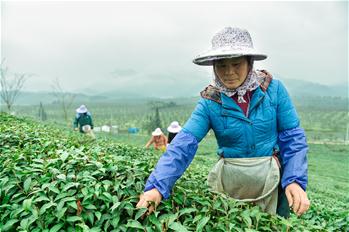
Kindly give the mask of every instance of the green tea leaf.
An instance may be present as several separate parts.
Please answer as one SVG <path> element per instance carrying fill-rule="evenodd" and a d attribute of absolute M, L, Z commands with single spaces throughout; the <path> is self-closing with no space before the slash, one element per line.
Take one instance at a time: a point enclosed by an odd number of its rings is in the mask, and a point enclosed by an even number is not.
<path fill-rule="evenodd" d="M 150 222 L 156 227 L 158 231 L 162 231 L 162 225 L 158 219 L 155 215 L 154 213 L 153 213 L 148 216 L 150 217 L 148 217 Z"/>
<path fill-rule="evenodd" d="M 59 188 L 56 188 L 52 183 L 49 187 L 49 190 L 58 194 L 61 192 L 57 189 Z"/>
<path fill-rule="evenodd" d="M 195 212 L 198 210 L 194 208 L 183 208 L 185 209 L 181 209 L 179 212 L 179 216 L 186 214 L 191 214 L 189 213 Z"/>
<path fill-rule="evenodd" d="M 200 220 L 203 216 L 200 214 L 198 215 L 196 215 L 193 220 L 193 223 L 195 223 Z"/>
<path fill-rule="evenodd" d="M 24 218 L 26 219 L 22 219 L 20 223 L 20 225 L 22 228 L 27 230 L 27 229 L 29 225 L 28 226 L 29 222 L 29 218 Z"/>
<path fill-rule="evenodd" d="M 137 220 L 148 211 L 148 208 L 140 208 L 136 214 L 134 220 Z"/>
<path fill-rule="evenodd" d="M 197 231 L 201 232 L 208 221 L 209 221 L 210 217 L 203 217 L 199 222 L 197 225 L 196 230 Z"/>
<path fill-rule="evenodd" d="M 120 221 L 120 215 L 116 215 L 114 216 L 113 214 L 113 220 L 112 218 L 111 225 L 115 228 L 117 228 Z"/>
<path fill-rule="evenodd" d="M 50 201 L 50 199 L 46 196 L 41 196 L 37 198 L 34 200 L 35 203 L 43 201 Z"/>
<path fill-rule="evenodd" d="M 61 208 L 57 211 L 56 215 L 58 219 L 61 219 L 64 215 L 67 209 L 67 207 L 63 207 L 65 208 Z"/>
<path fill-rule="evenodd" d="M 71 207 L 76 210 L 77 210 L 77 205 L 75 201 L 70 201 L 72 202 L 68 202 L 67 205 Z"/>
<path fill-rule="evenodd" d="M 61 180 L 66 180 L 66 175 L 62 174 L 61 174 L 56 177 Z"/>
<path fill-rule="evenodd" d="M 60 158 L 64 163 L 66 159 L 67 159 L 69 155 L 69 153 L 65 151 L 64 150 L 60 156 Z"/>
<path fill-rule="evenodd" d="M 100 232 L 102 229 L 98 227 L 94 227 L 90 229 L 89 232 Z"/>
<path fill-rule="evenodd" d="M 76 198 L 71 196 L 70 197 L 66 197 L 62 199 L 61 200 L 61 201 L 68 202 L 74 201 L 75 203 L 76 199 Z"/>
<path fill-rule="evenodd" d="M 98 209 L 92 204 L 90 204 L 82 207 L 85 209 L 94 210 Z"/>
<path fill-rule="evenodd" d="M 188 230 L 180 223 L 176 222 L 172 222 L 169 226 L 169 228 L 170 228 L 176 231 L 184 232 L 188 232 Z"/>
<path fill-rule="evenodd" d="M 131 220 L 128 220 L 126 227 L 129 228 L 134 228 L 143 230 L 144 229 L 141 223 L 135 220 L 129 219 Z"/>
<path fill-rule="evenodd" d="M 87 218 L 88 220 L 91 224 L 92 226 L 94 223 L 94 214 L 92 212 L 88 212 L 87 214 Z"/>
<path fill-rule="evenodd" d="M 247 212 L 248 211 L 244 211 L 241 215 L 243 220 L 248 227 L 250 228 L 252 225 L 252 220 L 250 216 Z"/>
<path fill-rule="evenodd" d="M 31 180 L 32 182 L 31 177 L 30 177 L 26 179 L 23 185 L 24 191 L 27 192 L 28 192 L 29 188 L 30 188 L 31 182 Z"/>
<path fill-rule="evenodd" d="M 1 231 L 6 231 L 14 227 L 12 226 L 20 220 L 16 219 L 10 219 L 10 220 L 6 222 L 6 223 L 1 229 Z"/>
<path fill-rule="evenodd" d="M 67 217 L 66 221 L 71 222 L 82 221 L 82 218 L 78 216 L 69 216 L 71 217 Z"/>
<path fill-rule="evenodd" d="M 49 232 L 58 232 L 64 225 L 64 223 L 60 223 L 58 224 L 57 224 L 51 228 Z"/>
<path fill-rule="evenodd" d="M 161 222 L 165 222 L 164 221 L 168 223 L 169 224 L 170 224 L 176 220 L 178 215 L 178 213 L 174 214 L 170 213 L 168 214 L 164 214 L 159 217 L 159 219 Z"/>
<path fill-rule="evenodd" d="M 111 212 L 112 212 L 122 203 L 118 202 L 117 202 L 110 208 Z"/>
<path fill-rule="evenodd" d="M 46 212 L 46 210 L 53 206 L 55 206 L 58 204 L 51 202 L 44 204 L 40 209 L 39 214 L 42 215 Z"/>
<path fill-rule="evenodd" d="M 155 231 L 151 228 L 153 227 L 147 226 L 146 226 L 145 231 L 148 232 L 152 232 Z"/>
<path fill-rule="evenodd" d="M 32 201 L 31 197 L 30 199 L 27 199 L 23 201 L 23 209 L 27 211 L 30 211 L 31 209 Z"/>
<path fill-rule="evenodd" d="M 111 201 L 112 199 L 112 198 L 111 194 L 107 192 L 103 192 L 103 194 L 106 198 L 107 196 L 107 199 Z"/>
<path fill-rule="evenodd" d="M 83 231 L 84 232 L 89 232 L 90 230 L 90 229 L 87 225 L 83 223 L 78 223 L 80 224 L 76 224 L 76 226 L 79 226 Z"/>
<path fill-rule="evenodd" d="M 95 211 L 95 215 L 97 218 L 97 220 L 100 220 L 101 217 L 101 213 L 97 211 L 96 213 Z"/>
<path fill-rule="evenodd" d="M 87 196 L 88 194 L 88 188 L 83 188 L 81 191 L 84 196 Z"/>
<path fill-rule="evenodd" d="M 78 183 L 73 183 L 75 182 L 66 184 L 64 188 L 63 187 L 63 192 L 64 192 L 73 187 L 76 187 L 80 184 Z"/>
<path fill-rule="evenodd" d="M 52 184 L 50 183 L 44 183 L 43 185 L 42 183 L 41 189 L 44 190 L 50 186 Z"/>

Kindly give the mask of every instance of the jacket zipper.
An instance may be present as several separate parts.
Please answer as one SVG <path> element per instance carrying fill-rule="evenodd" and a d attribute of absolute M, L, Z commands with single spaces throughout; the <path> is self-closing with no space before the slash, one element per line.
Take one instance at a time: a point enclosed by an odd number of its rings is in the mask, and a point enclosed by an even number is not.
<path fill-rule="evenodd" d="M 249 93 L 247 93 L 248 103 L 246 114 L 247 119 L 249 116 L 250 100 L 250 96 Z"/>

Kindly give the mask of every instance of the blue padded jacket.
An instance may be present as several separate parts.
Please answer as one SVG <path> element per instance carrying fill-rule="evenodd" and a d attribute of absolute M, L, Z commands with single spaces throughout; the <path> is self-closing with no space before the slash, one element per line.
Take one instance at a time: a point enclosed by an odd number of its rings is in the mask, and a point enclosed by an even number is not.
<path fill-rule="evenodd" d="M 198 144 L 205 136 L 210 129 L 214 130 L 218 146 L 217 154 L 226 158 L 246 158 L 267 156 L 271 156 L 276 148 L 280 150 L 281 160 L 284 171 L 281 180 L 282 187 L 285 188 L 289 183 L 297 182 L 305 191 L 307 183 L 307 159 L 306 155 L 308 150 L 304 130 L 299 127 L 299 119 L 287 91 L 283 85 L 279 80 L 272 79 L 266 92 L 263 92 L 261 88 L 257 88 L 253 93 L 247 117 L 233 99 L 221 93 L 221 104 L 205 98 L 201 98 L 191 116 L 184 126 L 182 131 L 176 136 L 158 162 L 154 170 L 149 177 L 145 187 L 145 191 L 149 190 L 156 187 L 165 199 L 169 197 L 173 186 L 178 178 L 182 175 L 191 162 L 197 150 Z"/>

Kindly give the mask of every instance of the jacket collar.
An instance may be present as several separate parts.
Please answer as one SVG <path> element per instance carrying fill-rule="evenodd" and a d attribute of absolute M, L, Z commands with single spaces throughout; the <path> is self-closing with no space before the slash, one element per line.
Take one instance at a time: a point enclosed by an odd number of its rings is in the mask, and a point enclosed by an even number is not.
<path fill-rule="evenodd" d="M 253 111 L 259 104 L 263 100 L 265 96 L 265 91 L 264 93 L 260 87 L 256 88 L 253 94 L 250 102 L 249 113 Z"/>
<path fill-rule="evenodd" d="M 232 98 L 223 93 L 221 93 L 221 98 L 222 106 L 223 108 L 233 110 L 238 111 L 242 113 L 244 112 L 242 110 Z"/>
<path fill-rule="evenodd" d="M 240 117 L 242 116 L 246 117 L 245 116 L 242 110 L 234 100 L 230 97 L 223 93 L 221 93 L 221 97 L 222 107 L 227 110 L 230 110 L 237 111 L 232 114 Z M 250 112 L 256 108 L 265 96 L 265 94 L 261 89 L 259 86 L 257 89 L 255 89 L 250 102 L 250 105 L 248 114 L 250 114 Z"/>

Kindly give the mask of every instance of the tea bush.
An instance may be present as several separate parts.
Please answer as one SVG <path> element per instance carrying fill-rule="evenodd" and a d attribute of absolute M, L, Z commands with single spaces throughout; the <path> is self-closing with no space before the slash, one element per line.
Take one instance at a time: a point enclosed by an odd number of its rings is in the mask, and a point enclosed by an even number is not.
<path fill-rule="evenodd" d="M 158 154 L 140 148 L 114 143 L 106 139 L 94 141 L 78 133 L 65 132 L 46 124 L 40 124 L 27 119 L 13 117 L 6 114 L 0 114 L 0 231 L 45 231 L 49 232 L 66 231 L 222 231 L 311 231 L 332 229 L 337 230 L 348 230 L 348 215 L 346 211 L 328 215 L 334 223 L 325 223 L 321 217 L 326 209 L 315 208 L 312 213 L 305 215 L 306 220 L 293 216 L 287 220 L 261 212 L 258 208 L 231 200 L 221 194 L 210 192 L 204 183 L 206 177 L 199 164 L 193 164 L 180 180 L 174 189 L 175 194 L 157 208 L 156 212 L 143 219 L 145 208 L 135 209 L 139 195 L 143 190 L 145 181 L 158 159 Z M 314 214 L 320 217 L 314 218 Z"/>

